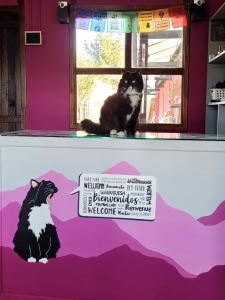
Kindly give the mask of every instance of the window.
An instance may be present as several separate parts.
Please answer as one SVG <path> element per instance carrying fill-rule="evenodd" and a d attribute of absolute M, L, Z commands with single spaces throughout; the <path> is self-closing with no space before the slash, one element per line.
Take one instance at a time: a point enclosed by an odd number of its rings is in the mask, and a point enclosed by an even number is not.
<path fill-rule="evenodd" d="M 72 76 L 73 90 L 71 101 L 71 127 L 75 129 L 79 128 L 80 121 L 86 117 L 98 123 L 101 106 L 105 99 L 110 95 L 116 92 L 118 83 L 121 77 L 123 70 L 140 70 L 143 76 L 144 82 L 144 91 L 141 110 L 139 117 L 139 131 L 185 131 L 187 126 L 187 67 L 187 26 L 174 28 L 171 25 L 167 30 L 154 32 L 114 33 L 116 32 L 98 32 L 73 28 L 71 35 L 74 67 Z"/>

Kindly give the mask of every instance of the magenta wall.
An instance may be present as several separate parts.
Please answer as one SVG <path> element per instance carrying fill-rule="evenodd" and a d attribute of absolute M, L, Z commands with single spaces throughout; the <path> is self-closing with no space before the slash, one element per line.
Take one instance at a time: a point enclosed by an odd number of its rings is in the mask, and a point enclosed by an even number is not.
<path fill-rule="evenodd" d="M 40 129 L 69 130 L 69 26 L 57 22 L 56 12 L 57 0 L 49 0 L 47 1 L 32 1 L 32 8 L 30 5 L 31 1 L 25 1 L 25 24 L 26 30 L 37 30 L 41 29 L 43 33 L 43 46 L 26 46 L 25 50 L 26 68 L 26 90 L 27 94 L 26 117 L 26 129 Z M 40 17 L 40 10 L 41 12 L 41 20 Z"/>
<path fill-rule="evenodd" d="M 25 24 L 26 30 L 42 28 L 44 41 L 41 47 L 30 46 L 25 48 L 26 64 L 26 89 L 27 93 L 26 120 L 26 129 L 42 129 L 69 130 L 69 25 L 57 24 L 56 13 L 57 0 L 49 0 L 47 1 L 25 1 Z M 188 113 L 188 132 L 204 132 L 207 64 L 208 25 L 208 21 L 197 23 L 191 23 L 190 49 L 189 88 Z M 181 3 L 184 1 L 176 0 L 152 0 L 134 0 L 131 5 L 160 5 L 164 4 L 168 5 Z M 208 10 L 209 17 L 223 4 L 224 0 L 207 0 Z M 77 5 L 104 5 L 111 4 L 110 0 L 79 0 Z M 118 0 L 113 4 L 119 6 L 126 5 L 130 5 L 130 0 Z M 0 1 L 0 5 L 14 2 L 9 0 Z M 41 21 L 39 17 L 41 8 Z M 32 3 L 32 10 L 29 4 Z M 42 2 L 42 7 L 38 4 Z"/>

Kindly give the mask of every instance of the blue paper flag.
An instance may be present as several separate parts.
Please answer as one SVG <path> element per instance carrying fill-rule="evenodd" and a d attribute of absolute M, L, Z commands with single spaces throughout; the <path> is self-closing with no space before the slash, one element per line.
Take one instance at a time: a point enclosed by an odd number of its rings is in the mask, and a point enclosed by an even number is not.
<path fill-rule="evenodd" d="M 100 32 L 104 32 L 105 30 L 106 20 L 107 16 L 107 12 L 105 11 L 93 11 L 92 17 L 91 19 L 91 23 L 90 30 Z"/>

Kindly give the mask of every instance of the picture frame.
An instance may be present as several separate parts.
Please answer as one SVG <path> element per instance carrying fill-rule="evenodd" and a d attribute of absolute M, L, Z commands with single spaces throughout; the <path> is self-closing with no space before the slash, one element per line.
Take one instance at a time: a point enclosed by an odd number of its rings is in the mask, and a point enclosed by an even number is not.
<path fill-rule="evenodd" d="M 42 32 L 40 31 L 25 31 L 25 45 L 28 45 L 31 46 L 29 45 L 33 46 L 31 45 L 37 46 L 38 44 L 38 46 L 42 45 Z"/>

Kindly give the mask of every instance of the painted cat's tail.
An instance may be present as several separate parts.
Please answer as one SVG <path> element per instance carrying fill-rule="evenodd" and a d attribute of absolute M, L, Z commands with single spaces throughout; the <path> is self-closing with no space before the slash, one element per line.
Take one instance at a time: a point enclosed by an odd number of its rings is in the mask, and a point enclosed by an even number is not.
<path fill-rule="evenodd" d="M 88 119 L 83 119 L 85 120 L 82 120 L 80 124 L 81 124 L 81 129 L 87 132 L 87 133 L 94 134 L 107 134 L 109 133 L 101 124 L 95 123 L 92 121 Z"/>

